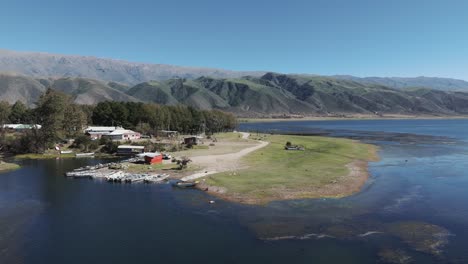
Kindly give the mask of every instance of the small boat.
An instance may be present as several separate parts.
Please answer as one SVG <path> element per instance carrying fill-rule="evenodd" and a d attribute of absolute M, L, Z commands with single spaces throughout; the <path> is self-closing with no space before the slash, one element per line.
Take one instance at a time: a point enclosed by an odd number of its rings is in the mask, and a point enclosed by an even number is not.
<path fill-rule="evenodd" d="M 179 181 L 175 183 L 174 182 L 174 186 L 182 188 L 188 188 L 196 186 L 196 185 L 198 182 L 199 181 L 193 182 L 187 182 L 183 181 Z"/>
<path fill-rule="evenodd" d="M 91 157 L 95 155 L 95 153 L 93 152 L 89 153 L 76 153 L 75 156 L 78 157 Z"/>
<path fill-rule="evenodd" d="M 64 151 L 66 150 L 62 150 L 61 152 L 60 150 L 60 154 L 70 154 L 74 152 L 70 150 Z"/>
<path fill-rule="evenodd" d="M 167 174 L 160 174 L 156 175 L 150 175 L 145 177 L 144 180 L 145 183 L 159 183 L 163 181 L 169 177 L 171 175 Z"/>

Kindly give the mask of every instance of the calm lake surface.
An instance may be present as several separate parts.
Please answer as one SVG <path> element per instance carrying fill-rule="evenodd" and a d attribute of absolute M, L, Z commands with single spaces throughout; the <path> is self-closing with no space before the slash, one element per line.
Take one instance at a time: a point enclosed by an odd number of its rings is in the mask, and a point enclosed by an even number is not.
<path fill-rule="evenodd" d="M 20 170 L 0 174 L 0 263 L 374 263 L 378 262 L 405 263 L 468 263 L 468 137 L 468 120 L 364 120 L 360 121 L 307 121 L 240 124 L 240 130 L 285 133 L 319 133 L 332 136 L 353 138 L 380 145 L 380 161 L 371 163 L 369 169 L 372 175 L 364 189 L 358 194 L 342 199 L 316 199 L 276 202 L 263 206 L 247 206 L 216 200 L 215 204 L 207 203 L 214 198 L 200 191 L 173 189 L 170 185 L 112 184 L 103 181 L 68 179 L 63 176 L 64 172 L 79 167 L 104 161 L 87 159 L 49 160 L 24 160 Z"/>

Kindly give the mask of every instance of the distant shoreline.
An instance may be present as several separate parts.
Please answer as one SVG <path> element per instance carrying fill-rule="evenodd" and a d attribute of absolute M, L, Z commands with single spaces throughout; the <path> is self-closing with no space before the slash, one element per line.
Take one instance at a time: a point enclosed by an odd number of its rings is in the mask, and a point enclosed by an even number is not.
<path fill-rule="evenodd" d="M 385 115 L 381 116 L 371 115 L 357 115 L 335 116 L 315 116 L 293 117 L 290 118 L 286 117 L 258 118 L 238 118 L 238 122 L 241 123 L 277 122 L 286 121 L 328 121 L 351 120 L 427 120 L 450 119 L 468 119 L 468 115 L 458 116 L 442 116 L 420 115 L 398 115 Z"/>

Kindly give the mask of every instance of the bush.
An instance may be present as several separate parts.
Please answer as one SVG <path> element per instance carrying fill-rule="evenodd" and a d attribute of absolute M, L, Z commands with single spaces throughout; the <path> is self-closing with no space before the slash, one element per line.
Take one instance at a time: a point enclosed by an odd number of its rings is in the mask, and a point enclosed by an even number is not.
<path fill-rule="evenodd" d="M 89 145 L 89 150 L 94 150 L 98 149 L 100 145 L 99 145 L 98 141 L 92 141 Z"/>
<path fill-rule="evenodd" d="M 89 147 L 92 142 L 92 141 L 89 136 L 83 135 L 79 135 L 81 136 L 76 137 L 72 145 L 70 146 L 73 148 L 77 148 L 81 149 L 88 150 Z"/>
<path fill-rule="evenodd" d="M 188 167 L 188 163 L 192 161 L 187 157 L 183 157 L 179 160 L 176 160 L 177 165 L 179 166 L 178 169 L 181 170 L 182 170 Z"/>
<path fill-rule="evenodd" d="M 102 147 L 102 152 L 105 152 L 111 154 L 116 153 L 118 149 L 119 143 L 115 142 L 111 141 L 113 140 L 108 140 L 104 145 L 103 149 Z"/>

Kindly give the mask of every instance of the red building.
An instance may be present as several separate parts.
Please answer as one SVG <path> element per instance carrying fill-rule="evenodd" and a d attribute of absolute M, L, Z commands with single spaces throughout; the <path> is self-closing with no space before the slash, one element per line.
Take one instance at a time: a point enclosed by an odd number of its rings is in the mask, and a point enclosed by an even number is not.
<path fill-rule="evenodd" d="M 163 155 L 160 153 L 157 152 L 155 153 L 148 154 L 144 156 L 145 162 L 149 164 L 161 164 L 163 160 Z"/>

